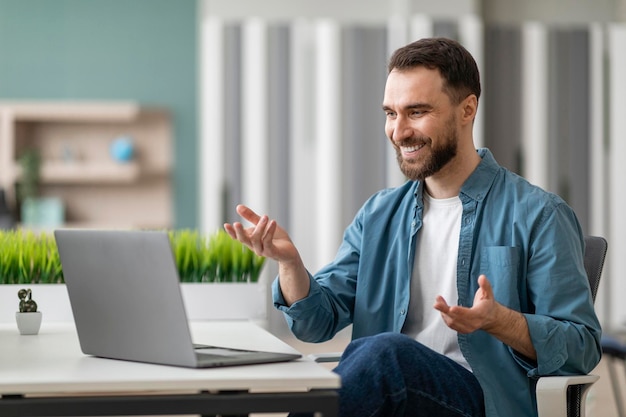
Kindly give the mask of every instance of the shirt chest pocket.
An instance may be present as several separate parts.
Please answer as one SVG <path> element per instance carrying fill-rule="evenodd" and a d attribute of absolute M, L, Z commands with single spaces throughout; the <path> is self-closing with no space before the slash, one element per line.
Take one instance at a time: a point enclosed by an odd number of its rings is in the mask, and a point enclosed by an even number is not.
<path fill-rule="evenodd" d="M 520 265 L 521 251 L 518 247 L 496 246 L 482 248 L 481 254 L 480 269 L 479 273 L 485 275 L 491 284 L 494 292 L 495 299 L 500 303 L 515 310 L 520 311 L 520 301 L 524 286 L 521 279 L 521 269 Z"/>

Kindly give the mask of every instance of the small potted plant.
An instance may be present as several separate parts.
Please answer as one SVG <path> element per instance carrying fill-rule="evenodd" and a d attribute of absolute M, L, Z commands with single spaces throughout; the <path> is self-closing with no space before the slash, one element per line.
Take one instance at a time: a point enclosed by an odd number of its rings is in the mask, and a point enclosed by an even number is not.
<path fill-rule="evenodd" d="M 20 289 L 18 292 L 18 298 L 20 299 L 19 306 L 19 310 L 16 314 L 17 325 L 21 335 L 35 335 L 39 331 L 42 319 L 42 313 L 37 310 L 37 303 L 32 298 L 32 293 L 31 289 Z"/>

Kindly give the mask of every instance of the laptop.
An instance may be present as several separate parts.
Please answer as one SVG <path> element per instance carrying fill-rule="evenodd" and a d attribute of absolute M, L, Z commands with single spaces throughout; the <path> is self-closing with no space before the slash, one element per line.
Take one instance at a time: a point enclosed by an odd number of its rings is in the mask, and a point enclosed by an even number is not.
<path fill-rule="evenodd" d="M 107 358 L 185 367 L 202 368 L 281 362 L 301 358 L 300 354 L 235 349 L 224 346 L 201 345 L 193 343 L 181 291 L 178 273 L 168 234 L 164 231 L 98 230 L 78 229 L 61 229 L 54 232 L 81 349 L 84 354 Z"/>

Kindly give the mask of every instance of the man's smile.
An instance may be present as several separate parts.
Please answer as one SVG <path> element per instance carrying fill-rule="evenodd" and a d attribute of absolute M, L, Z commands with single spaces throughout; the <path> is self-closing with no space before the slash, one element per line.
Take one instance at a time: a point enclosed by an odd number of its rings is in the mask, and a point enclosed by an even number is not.
<path fill-rule="evenodd" d="M 419 145 L 405 146 L 401 146 L 399 147 L 403 157 L 408 158 L 415 157 L 419 151 L 419 150 L 425 146 L 425 144 L 421 144 Z"/>

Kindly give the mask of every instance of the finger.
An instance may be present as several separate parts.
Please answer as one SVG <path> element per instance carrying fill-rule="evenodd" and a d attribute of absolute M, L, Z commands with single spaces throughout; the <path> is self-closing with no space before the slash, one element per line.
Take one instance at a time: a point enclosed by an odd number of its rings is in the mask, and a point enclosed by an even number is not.
<path fill-rule="evenodd" d="M 265 229 L 265 233 L 262 240 L 267 241 L 273 239 L 273 236 L 277 228 L 277 222 L 274 220 L 270 220 L 272 221 L 269 221 L 267 226 Z"/>
<path fill-rule="evenodd" d="M 231 238 L 236 239 L 236 234 L 235 230 L 231 224 L 227 223 L 226 222 L 223 226 L 225 231 L 228 233 Z"/>
<path fill-rule="evenodd" d="M 256 253 L 259 254 L 263 251 L 263 238 L 266 234 L 267 224 L 269 220 L 267 216 L 265 215 L 260 217 L 250 236 L 250 241 Z"/>
<path fill-rule="evenodd" d="M 450 307 L 442 296 L 437 296 L 436 299 L 434 306 L 435 309 L 445 314 L 448 314 Z"/>
<path fill-rule="evenodd" d="M 491 285 L 489 281 L 485 275 L 484 274 L 479 276 L 478 281 L 479 286 L 481 290 L 482 290 L 484 294 L 484 298 L 493 298 L 493 290 Z"/>
<path fill-rule="evenodd" d="M 251 248 L 252 244 L 250 239 L 249 234 L 244 227 L 240 222 L 235 222 L 231 225 L 235 233 L 235 239 L 239 240 L 242 243 Z"/>
<path fill-rule="evenodd" d="M 244 205 L 240 204 L 236 208 L 237 213 L 243 218 L 251 223 L 256 225 L 259 221 L 261 217 L 258 214 L 248 207 Z"/>
<path fill-rule="evenodd" d="M 274 235 L 277 228 L 277 223 L 275 220 L 271 220 L 265 229 L 264 234 L 262 237 L 262 242 L 264 249 L 270 248 L 273 244 Z"/>
<path fill-rule="evenodd" d="M 458 306 L 451 306 L 446 313 L 442 312 L 441 315 L 446 325 L 450 328 L 460 333 L 466 334 L 474 330 L 474 327 L 472 327 L 471 316 L 469 316 L 470 310 L 466 308 Z"/>

